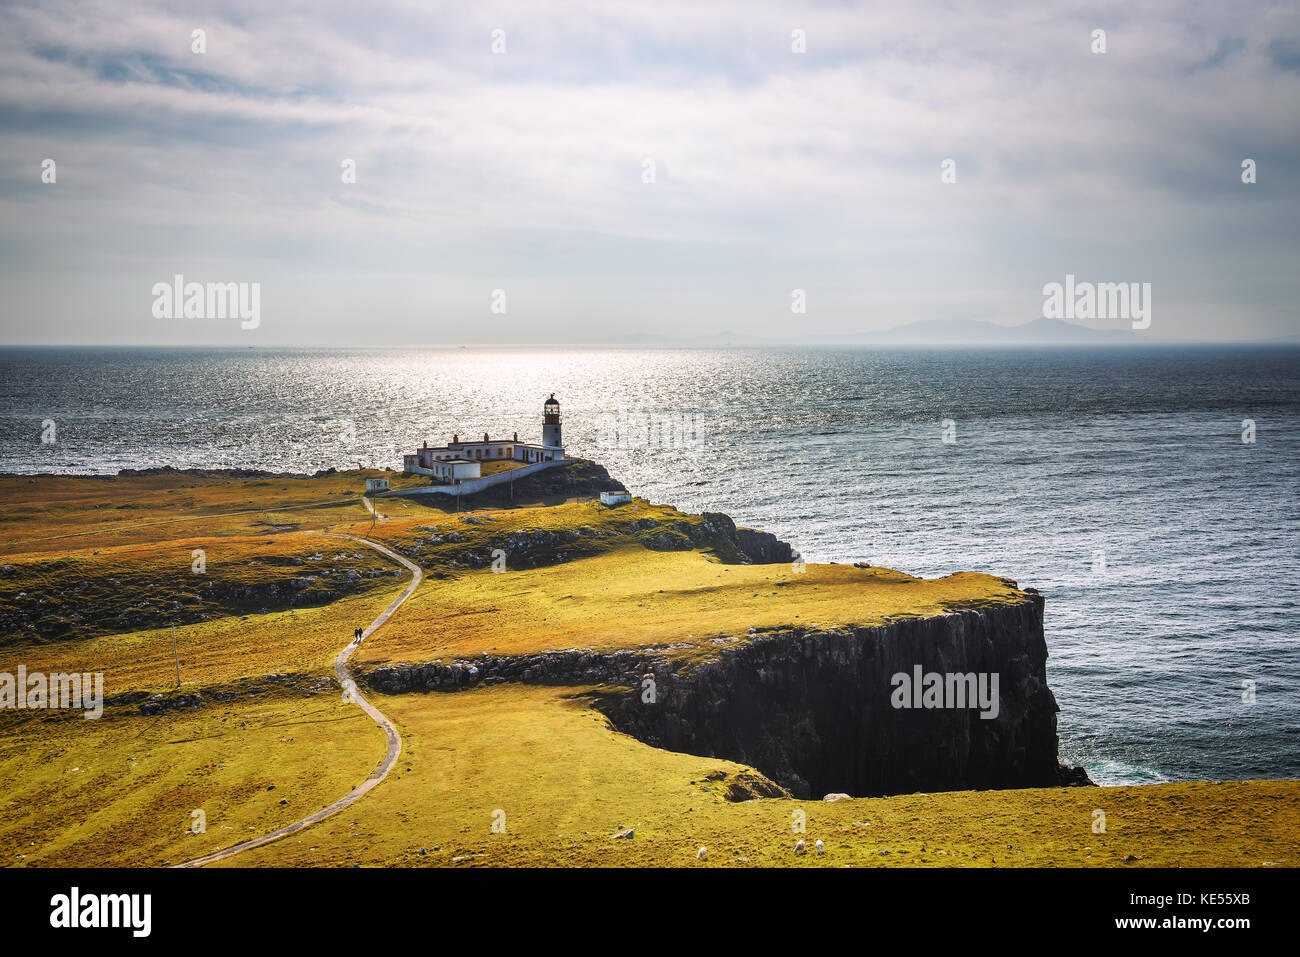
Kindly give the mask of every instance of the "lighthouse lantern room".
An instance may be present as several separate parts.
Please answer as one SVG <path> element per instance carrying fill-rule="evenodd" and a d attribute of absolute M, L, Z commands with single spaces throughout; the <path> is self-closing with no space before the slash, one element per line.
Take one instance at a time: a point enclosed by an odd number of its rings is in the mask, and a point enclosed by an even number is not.
<path fill-rule="evenodd" d="M 543 447 L 549 449 L 563 449 L 560 408 L 553 392 L 544 405 L 543 431 L 542 442 Z"/>

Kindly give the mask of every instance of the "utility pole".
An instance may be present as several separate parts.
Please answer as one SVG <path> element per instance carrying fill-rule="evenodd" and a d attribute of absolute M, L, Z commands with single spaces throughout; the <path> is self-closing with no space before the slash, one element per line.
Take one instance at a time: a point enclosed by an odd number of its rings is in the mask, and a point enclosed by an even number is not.
<path fill-rule="evenodd" d="M 173 645 L 176 675 L 176 687 L 180 688 L 180 675 L 176 628 L 174 624 L 172 626 Z"/>

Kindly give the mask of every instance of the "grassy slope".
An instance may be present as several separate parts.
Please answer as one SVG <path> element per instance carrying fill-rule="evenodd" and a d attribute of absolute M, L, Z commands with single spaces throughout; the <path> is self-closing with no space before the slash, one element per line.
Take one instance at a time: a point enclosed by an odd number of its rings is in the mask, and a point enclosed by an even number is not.
<path fill-rule="evenodd" d="M 387 587 L 396 570 L 375 552 L 315 536 L 282 534 L 262 536 L 193 537 L 186 540 L 85 549 L 55 555 L 48 552 L 8 554 L 0 568 L 0 630 L 9 621 L 15 632 L 0 638 L 0 643 L 84 638 L 221 617 L 324 604 L 342 595 Z M 192 565 L 196 549 L 205 563 L 197 573 Z"/>
<path fill-rule="evenodd" d="M 338 799 L 372 771 L 384 753 L 384 734 L 335 691 L 311 694 L 273 689 L 264 697 L 213 702 L 209 694 L 245 677 L 286 672 L 332 674 L 332 660 L 355 626 L 369 623 L 406 584 L 390 562 L 355 544 L 291 532 L 354 522 L 362 532 L 370 522 L 358 493 L 368 472 L 311 479 L 234 480 L 171 475 L 107 479 L 0 478 L 0 528 L 4 536 L 0 607 L 25 590 L 49 599 L 85 581 L 89 586 L 68 600 L 102 609 L 171 599 L 208 580 L 239 588 L 342 568 L 386 571 L 328 606 L 257 611 L 268 602 L 219 602 L 202 607 L 210 620 L 177 627 L 183 686 L 210 697 L 205 708 L 148 719 L 131 708 L 110 708 L 98 722 L 63 713 L 0 711 L 0 833 L 8 864 L 152 864 L 180 860 L 277 828 Z M 167 690 L 175 683 L 170 628 L 105 633 L 92 626 L 35 644 L 31 635 L 0 634 L 0 670 L 104 671 L 106 697 L 130 690 Z M 189 574 L 193 547 L 207 551 L 207 576 Z M 187 832 L 196 807 L 208 814 L 208 833 L 201 836 Z"/>
<path fill-rule="evenodd" d="M 599 553 L 626 546 L 642 547 L 643 541 L 668 528 L 702 525 L 703 517 L 679 512 L 670 506 L 648 504 L 641 500 L 618 508 L 609 508 L 592 501 L 571 501 L 550 505 L 525 505 L 513 508 L 477 508 L 472 512 L 457 513 L 455 505 L 430 496 L 417 499 L 390 498 L 377 500 L 379 509 L 389 520 L 375 527 L 371 537 L 395 547 L 428 568 L 455 567 L 465 552 L 489 550 L 514 533 L 579 533 L 570 541 L 562 541 L 551 547 L 538 547 L 533 550 L 548 561 L 557 552 L 570 556 Z M 429 543 L 432 536 L 445 541 Z"/>
<path fill-rule="evenodd" d="M 355 707 L 343 704 L 336 692 L 306 697 L 282 695 L 213 704 L 197 711 L 175 712 L 161 719 L 111 713 L 96 722 L 73 715 L 11 713 L 0 719 L 0 761 L 5 789 L 0 802 L 0 833 L 5 865 L 80 866 L 102 865 L 145 866 L 179 862 L 281 827 L 337 800 L 373 770 L 384 751 L 384 734 Z M 207 814 L 207 833 L 198 835 L 189 832 L 195 808 Z"/>
<path fill-rule="evenodd" d="M 720 796 L 725 782 L 705 781 L 710 774 L 741 772 L 732 762 L 661 751 L 605 729 L 603 718 L 587 706 L 580 689 L 505 685 L 454 694 L 407 695 L 380 699 L 404 735 L 400 770 L 370 799 L 305 834 L 253 851 L 230 864 L 292 866 L 310 865 L 495 866 L 508 865 L 697 866 L 696 851 L 707 845 L 709 866 L 1115 866 L 1134 855 L 1133 866 L 1253 866 L 1282 861 L 1293 865 L 1300 836 L 1300 782 L 1282 781 L 949 793 L 833 802 L 766 799 L 734 803 Z M 827 855 L 795 857 L 792 848 L 797 838 L 825 841 Z M 1094 807 L 1107 812 L 1107 834 L 1091 833 Z M 806 813 L 807 833 L 792 834 L 793 811 Z M 493 811 L 505 811 L 506 834 L 492 833 Z M 632 840 L 612 839 L 619 827 L 636 827 Z"/>
<path fill-rule="evenodd" d="M 787 625 L 878 624 L 885 615 L 896 617 L 935 614 L 950 608 L 1016 600 L 1022 595 L 1003 579 L 963 572 L 936 580 L 922 580 L 885 569 L 864 569 L 840 565 L 811 565 L 798 574 L 788 565 L 724 565 L 696 552 L 657 552 L 625 546 L 609 553 L 546 568 L 494 573 L 489 570 L 466 572 L 453 579 L 432 581 L 408 602 L 401 615 L 362 649 L 357 660 L 364 667 L 391 661 L 421 662 L 480 653 L 515 654 L 579 647 L 599 649 L 698 641 L 721 635 L 746 635 L 749 627 L 766 628 Z"/>
<path fill-rule="evenodd" d="M 350 519 L 359 520 L 366 514 L 359 501 L 364 476 L 384 474 L 370 471 L 337 474 L 316 479 L 261 479 L 235 480 L 172 474 L 124 478 L 0 478 L 0 537 L 4 542 L 3 553 L 65 550 L 140 542 L 159 542 L 197 535 L 210 536 L 266 531 L 274 524 L 313 526 Z"/>
<path fill-rule="evenodd" d="M 1300 782 L 1269 782 L 921 795 L 828 804 L 774 799 L 732 804 L 720 796 L 727 782 L 746 770 L 728 762 L 660 751 L 608 730 L 582 689 L 505 685 L 466 692 L 381 698 L 404 736 L 403 758 L 390 778 L 356 807 L 303 833 L 235 859 L 234 864 L 348 863 L 694 865 L 697 846 L 710 846 L 709 864 L 1115 864 L 1134 854 L 1138 862 L 1252 865 L 1287 859 L 1300 837 Z M 334 694 L 282 693 L 149 718 L 114 710 L 99 722 L 31 712 L 0 714 L 1 843 L 14 849 L 9 864 L 157 863 L 189 857 L 280 826 L 333 801 L 371 773 L 384 751 L 380 730 Z M 475 545 L 505 530 L 596 527 L 601 554 L 539 570 L 457 572 L 428 582 L 361 653 L 372 663 L 399 657 L 421 661 L 452 654 L 674 641 L 771 625 L 858 623 L 1016 597 L 1009 582 L 965 573 L 930 582 L 876 569 L 725 565 L 699 552 L 647 552 L 624 512 L 576 502 L 553 509 L 492 510 L 497 521 L 477 526 L 425 501 L 381 499 L 373 536 L 409 545 L 429 526 L 455 528 Z M 0 479 L 0 524 L 8 563 L 94 558 L 170 563 L 198 538 L 233 556 L 232 572 L 262 553 L 357 550 L 350 546 L 284 532 L 324 528 L 364 535 L 371 523 L 356 494 L 367 472 L 315 478 L 233 481 L 176 476 L 118 479 Z M 324 673 L 354 625 L 370 621 L 402 587 L 404 579 L 390 578 L 327 607 L 221 617 L 178 629 L 186 690 L 209 691 L 240 677 L 278 671 Z M 107 694 L 171 684 L 170 630 L 157 630 L 14 645 L 0 651 L 0 668 L 104 670 Z M 808 813 L 808 840 L 825 839 L 828 855 L 793 858 L 790 813 L 798 806 Z M 670 523 L 699 519 L 647 505 L 637 517 Z M 208 812 L 209 833 L 201 838 L 185 831 L 196 806 Z M 1091 835 L 1092 808 L 1107 810 L 1109 834 Z M 490 833 L 495 809 L 506 811 L 507 833 Z M 632 841 L 610 839 L 619 825 L 638 827 Z M 145 574 L 126 592 L 149 588 Z"/>
<path fill-rule="evenodd" d="M 183 681 L 201 686 L 278 671 L 329 672 L 334 655 L 355 626 L 369 623 L 400 589 L 404 578 L 392 563 L 353 543 L 298 532 L 338 527 L 364 532 L 371 522 L 357 492 L 372 471 L 303 479 L 231 479 L 172 475 L 108 478 L 0 478 L 0 528 L 5 534 L 0 580 L 0 614 L 17 606 L 23 590 L 57 604 L 96 602 L 115 613 L 127 604 L 167 606 L 211 581 L 225 589 L 261 585 L 307 575 L 319 577 L 310 590 L 327 585 L 348 595 L 326 606 L 293 607 L 303 599 L 204 602 L 197 606 L 210 619 L 177 626 Z M 155 626 L 132 630 L 85 627 L 35 644 L 33 634 L 0 633 L 0 670 L 13 671 L 21 661 L 32 671 L 105 671 L 105 694 L 168 688 L 174 683 L 171 629 Z M 348 568 L 384 574 L 346 586 L 332 583 L 326 572 Z M 191 575 L 192 549 L 207 551 L 206 575 Z M 80 593 L 72 590 L 83 581 L 89 586 Z M 282 564 L 296 557 L 303 565 Z"/>
<path fill-rule="evenodd" d="M 208 685 L 223 685 L 235 679 L 274 673 L 332 673 L 332 660 L 357 626 L 368 625 L 400 591 L 406 580 L 389 579 L 389 591 L 377 590 L 320 607 L 243 617 L 228 617 L 176 628 L 176 641 L 179 654 L 183 690 L 199 690 Z M 13 672 L 21 662 L 32 672 L 104 671 L 104 694 L 109 697 L 133 690 L 166 690 L 176 684 L 171 629 L 159 629 L 74 641 L 0 648 L 0 671 Z"/>

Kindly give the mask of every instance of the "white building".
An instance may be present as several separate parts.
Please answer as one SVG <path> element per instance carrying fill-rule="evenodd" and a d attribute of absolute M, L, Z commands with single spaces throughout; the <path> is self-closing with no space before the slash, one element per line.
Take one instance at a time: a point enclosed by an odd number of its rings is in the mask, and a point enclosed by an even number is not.
<path fill-rule="evenodd" d="M 434 460 L 428 468 L 428 474 L 437 479 L 444 482 L 453 483 L 481 477 L 481 466 L 479 462 L 463 459 Z"/>
<path fill-rule="evenodd" d="M 562 440 L 561 417 L 558 403 L 553 393 L 544 405 L 542 444 L 520 442 L 517 431 L 511 439 L 491 439 L 486 432 L 481 441 L 461 441 L 457 434 L 446 446 L 430 447 L 427 442 L 417 452 L 403 456 L 403 467 L 406 472 L 428 475 L 443 482 L 454 482 L 481 476 L 481 462 L 500 461 L 512 461 L 530 463 L 564 460 L 565 456 Z"/>
<path fill-rule="evenodd" d="M 371 492 L 386 491 L 390 490 L 390 482 L 388 478 L 366 478 L 366 491 Z"/>
<path fill-rule="evenodd" d="M 610 506 L 623 504 L 631 501 L 632 497 L 628 492 L 602 491 L 600 494 L 600 500 L 602 504 Z"/>

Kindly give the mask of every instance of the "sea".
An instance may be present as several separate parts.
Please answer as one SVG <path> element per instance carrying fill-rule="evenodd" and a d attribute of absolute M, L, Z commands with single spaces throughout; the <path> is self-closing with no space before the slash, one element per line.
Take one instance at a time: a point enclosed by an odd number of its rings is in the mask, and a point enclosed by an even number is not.
<path fill-rule="evenodd" d="M 0 350 L 0 472 L 103 474 L 150 467 L 239 468 L 299 473 L 362 466 L 400 468 L 402 453 L 458 435 L 540 439 L 542 404 L 553 392 L 560 404 L 568 453 L 595 459 L 638 495 L 691 511 L 716 510 L 791 542 L 807 562 L 869 562 L 929 578 L 968 569 L 1011 578 L 1045 595 L 1049 683 L 1060 705 L 1061 756 L 1103 784 L 1300 776 L 1300 348 L 1143 346 L 1120 348 L 779 348 L 675 349 L 471 347 L 385 350 L 24 348 Z"/>

